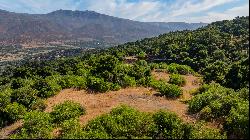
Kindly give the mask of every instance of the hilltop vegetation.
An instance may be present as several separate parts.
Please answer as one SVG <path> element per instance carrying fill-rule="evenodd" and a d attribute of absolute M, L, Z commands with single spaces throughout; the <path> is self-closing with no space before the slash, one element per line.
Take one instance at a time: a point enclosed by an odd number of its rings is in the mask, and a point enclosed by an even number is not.
<path fill-rule="evenodd" d="M 0 123 L 1 127 L 5 126 L 19 119 L 24 119 L 24 125 L 20 132 L 11 136 L 14 138 L 52 138 L 50 132 L 56 123 L 65 120 L 61 126 L 62 130 L 60 138 L 223 138 L 227 137 L 248 138 L 249 126 L 247 125 L 249 121 L 249 90 L 246 90 L 249 86 L 248 73 L 249 75 L 249 64 L 248 66 L 249 54 L 249 17 L 237 17 L 236 19 L 227 21 L 216 22 L 194 31 L 183 31 L 173 32 L 149 39 L 129 43 L 91 54 L 85 54 L 80 57 L 52 60 L 54 61 L 30 62 L 5 72 L 0 81 L 1 90 L 0 95 Z M 127 87 L 140 86 L 151 87 L 159 91 L 161 95 L 167 98 L 178 98 L 183 92 L 180 86 L 185 85 L 185 80 L 179 74 L 196 74 L 202 75 L 206 84 L 196 91 L 193 98 L 188 102 L 190 114 L 196 114 L 202 119 L 206 121 L 216 121 L 222 124 L 224 128 L 220 131 L 207 129 L 185 124 L 173 114 L 164 112 L 158 112 L 152 115 L 142 113 L 130 108 L 125 107 L 114 109 L 110 114 L 102 116 L 89 122 L 84 128 L 80 127 L 77 120 L 70 120 L 70 117 L 75 118 L 84 113 L 84 109 L 73 103 L 66 103 L 61 106 L 56 107 L 54 111 L 50 114 L 41 112 L 47 107 L 43 101 L 47 98 L 53 96 L 63 89 L 68 88 L 77 88 L 99 93 L 100 92 L 104 93 L 111 90 L 117 90 Z M 171 74 L 171 80 L 167 83 L 163 81 L 154 79 L 151 75 L 151 71 L 157 67 Z M 134 63 L 128 65 L 125 60 L 127 56 L 137 56 L 138 60 Z M 30 124 L 30 120 L 34 119 L 34 124 Z M 64 112 L 66 107 L 68 112 L 73 111 L 73 113 Z M 124 121 L 120 120 L 124 117 Z"/>
<path fill-rule="evenodd" d="M 130 56 L 137 55 L 143 52 L 147 57 L 148 61 L 162 61 L 166 63 L 175 63 L 187 65 L 191 67 L 196 71 L 198 71 L 204 76 L 204 80 L 208 83 L 212 81 L 218 82 L 224 86 L 236 89 L 248 86 L 248 76 L 249 68 L 248 64 L 249 58 L 249 17 L 236 17 L 236 19 L 215 22 L 205 27 L 192 31 L 179 31 L 161 35 L 158 37 L 151 38 L 140 41 L 132 42 L 110 49 L 110 53 L 117 56 Z"/>

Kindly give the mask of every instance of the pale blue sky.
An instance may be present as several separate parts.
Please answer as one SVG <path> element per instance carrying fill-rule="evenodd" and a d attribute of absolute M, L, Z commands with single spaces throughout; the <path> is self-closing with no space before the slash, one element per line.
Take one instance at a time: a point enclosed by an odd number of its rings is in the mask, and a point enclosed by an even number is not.
<path fill-rule="evenodd" d="M 42 14 L 51 12 L 59 9 L 72 10 L 90 10 L 109 15 L 133 20 L 150 22 L 154 21 L 165 22 L 181 21 L 190 22 L 211 22 L 226 19 L 232 19 L 237 16 L 249 16 L 249 0 L 0 0 L 0 9 L 21 13 Z"/>

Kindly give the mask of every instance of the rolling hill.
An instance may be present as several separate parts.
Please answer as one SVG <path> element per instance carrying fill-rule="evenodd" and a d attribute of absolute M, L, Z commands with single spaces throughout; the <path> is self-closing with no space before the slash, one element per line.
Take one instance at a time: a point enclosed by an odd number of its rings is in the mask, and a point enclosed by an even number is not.
<path fill-rule="evenodd" d="M 151 23 L 134 21 L 110 16 L 94 12 L 95 11 L 79 11 L 63 10 L 59 10 L 46 14 L 33 14 L 17 13 L 0 10 L 0 44 L 14 44 L 29 43 L 33 42 L 38 43 L 46 43 L 54 41 L 59 41 L 63 42 L 67 40 L 78 40 L 83 41 L 96 40 L 108 42 L 113 43 L 121 43 L 133 41 L 144 38 L 151 37 L 168 32 L 172 31 L 190 29 L 195 29 L 208 24 L 204 23 L 191 23 L 177 22 L 165 23 L 149 22 Z"/>

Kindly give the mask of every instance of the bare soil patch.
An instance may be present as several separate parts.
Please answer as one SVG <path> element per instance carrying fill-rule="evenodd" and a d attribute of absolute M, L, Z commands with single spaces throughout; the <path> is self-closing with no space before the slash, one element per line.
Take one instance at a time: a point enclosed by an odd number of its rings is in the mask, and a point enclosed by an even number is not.
<path fill-rule="evenodd" d="M 0 139 L 7 139 L 10 134 L 11 134 L 16 130 L 21 127 L 22 127 L 22 123 L 23 124 L 21 120 L 18 121 L 10 125 L 5 127 L 0 130 Z"/>

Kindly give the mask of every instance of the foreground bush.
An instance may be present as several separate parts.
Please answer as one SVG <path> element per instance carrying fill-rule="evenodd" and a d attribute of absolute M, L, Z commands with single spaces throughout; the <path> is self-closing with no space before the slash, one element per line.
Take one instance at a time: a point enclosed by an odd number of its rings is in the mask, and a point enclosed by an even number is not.
<path fill-rule="evenodd" d="M 59 138 L 62 139 L 82 139 L 86 138 L 84 131 L 83 131 L 78 119 L 72 118 L 74 119 L 65 120 L 61 125 L 61 129 Z"/>
<path fill-rule="evenodd" d="M 228 131 L 229 135 L 236 136 L 240 138 L 249 138 L 249 103 L 245 102 L 241 102 L 243 103 L 238 103 L 238 105 L 234 108 L 231 109 L 229 114 L 227 118 L 226 119 L 225 126 L 224 124 L 224 129 Z"/>
<path fill-rule="evenodd" d="M 180 86 L 184 86 L 186 83 L 186 79 L 180 75 L 178 74 L 171 74 L 170 77 L 169 82 L 170 84 L 174 84 Z"/>
<path fill-rule="evenodd" d="M 60 123 L 66 120 L 73 119 L 71 118 L 76 118 L 85 113 L 85 108 L 82 107 L 79 103 L 75 103 L 71 101 L 66 101 L 53 107 L 53 111 L 50 113 L 52 118 L 55 123 Z"/>
<path fill-rule="evenodd" d="M 23 139 L 27 138 L 32 139 L 46 139 L 50 138 L 71 139 L 123 139 L 127 138 L 132 139 L 159 139 L 157 138 L 166 139 L 205 139 L 203 138 L 215 139 L 226 138 L 224 134 L 221 134 L 219 130 L 206 128 L 203 124 L 195 125 L 190 125 L 182 121 L 178 116 L 173 113 L 163 111 L 159 111 L 155 113 L 147 113 L 141 112 L 128 106 L 123 105 L 112 109 L 110 113 L 102 115 L 88 122 L 89 123 L 82 128 L 78 119 L 74 117 L 65 120 L 60 123 L 60 125 L 53 125 L 53 116 L 47 113 L 35 111 L 30 112 L 25 115 L 23 128 L 15 134 L 11 135 L 11 138 L 19 138 Z M 54 137 L 52 135 L 53 131 L 53 126 L 59 126 L 60 133 Z"/>
<path fill-rule="evenodd" d="M 185 129 L 186 125 L 183 123 L 181 119 L 177 117 L 178 116 L 173 113 L 166 112 L 162 111 L 159 111 L 153 115 L 154 125 L 153 129 L 152 130 L 152 135 L 154 139 L 156 138 L 173 139 L 180 139 L 187 138 L 186 133 L 187 133 Z"/>
<path fill-rule="evenodd" d="M 194 125 L 191 127 L 190 128 L 189 139 L 227 139 L 226 133 L 221 133 L 219 129 L 210 128 L 206 128 L 204 124 L 199 122 L 198 123 Z"/>
<path fill-rule="evenodd" d="M 24 123 L 22 129 L 17 133 L 11 136 L 10 138 L 17 139 L 47 139 L 52 138 L 52 132 L 53 128 L 52 123 L 52 119 L 48 113 L 41 112 L 37 111 L 33 111 L 28 113 L 24 116 Z"/>
<path fill-rule="evenodd" d="M 189 106 L 188 108 L 190 113 L 198 113 L 200 116 L 200 118 L 208 121 L 215 120 L 222 120 L 224 129 L 228 132 L 228 136 L 232 135 L 236 136 L 240 138 L 248 138 L 249 130 L 248 121 L 249 123 L 249 99 L 245 99 L 250 95 L 248 94 L 246 89 L 238 90 L 240 91 L 235 91 L 231 89 L 223 87 L 218 84 L 212 83 L 212 84 L 203 86 L 198 90 L 196 94 L 189 102 Z"/>
<path fill-rule="evenodd" d="M 140 112 L 132 108 L 126 106 L 122 106 L 113 109 L 110 114 L 103 115 L 89 122 L 85 128 L 85 129 L 88 133 L 92 133 L 92 135 L 88 135 L 92 138 L 100 138 L 99 135 L 103 138 L 133 138 L 140 137 L 148 135 L 149 129 L 152 122 L 152 120 L 149 115 Z M 94 136 L 93 133 L 97 133 Z"/>
<path fill-rule="evenodd" d="M 68 132 L 75 130 L 73 138 L 90 138 L 94 139 L 103 138 L 113 138 L 111 139 L 117 138 L 117 139 L 121 138 L 142 139 L 142 138 L 149 139 L 155 139 L 159 138 L 164 139 L 198 139 L 205 138 L 216 139 L 225 138 L 225 134 L 220 134 L 219 130 L 215 129 L 208 129 L 204 127 L 199 127 L 187 124 L 182 121 L 178 116 L 173 113 L 162 111 L 157 112 L 153 114 L 151 114 L 140 112 L 130 107 L 126 106 L 119 106 L 121 107 L 114 108 L 109 114 L 105 114 L 92 120 L 84 127 L 84 131 L 79 131 L 79 127 L 78 122 L 72 121 L 72 125 L 76 123 L 76 127 L 69 126 L 66 128 L 72 128 Z"/>
<path fill-rule="evenodd" d="M 25 107 L 25 106 L 22 105 L 17 103 L 18 102 L 14 102 L 12 103 L 7 105 L 4 110 L 5 115 L 9 122 L 13 122 L 19 119 L 23 118 L 23 117 L 25 114 L 27 110 Z"/>

